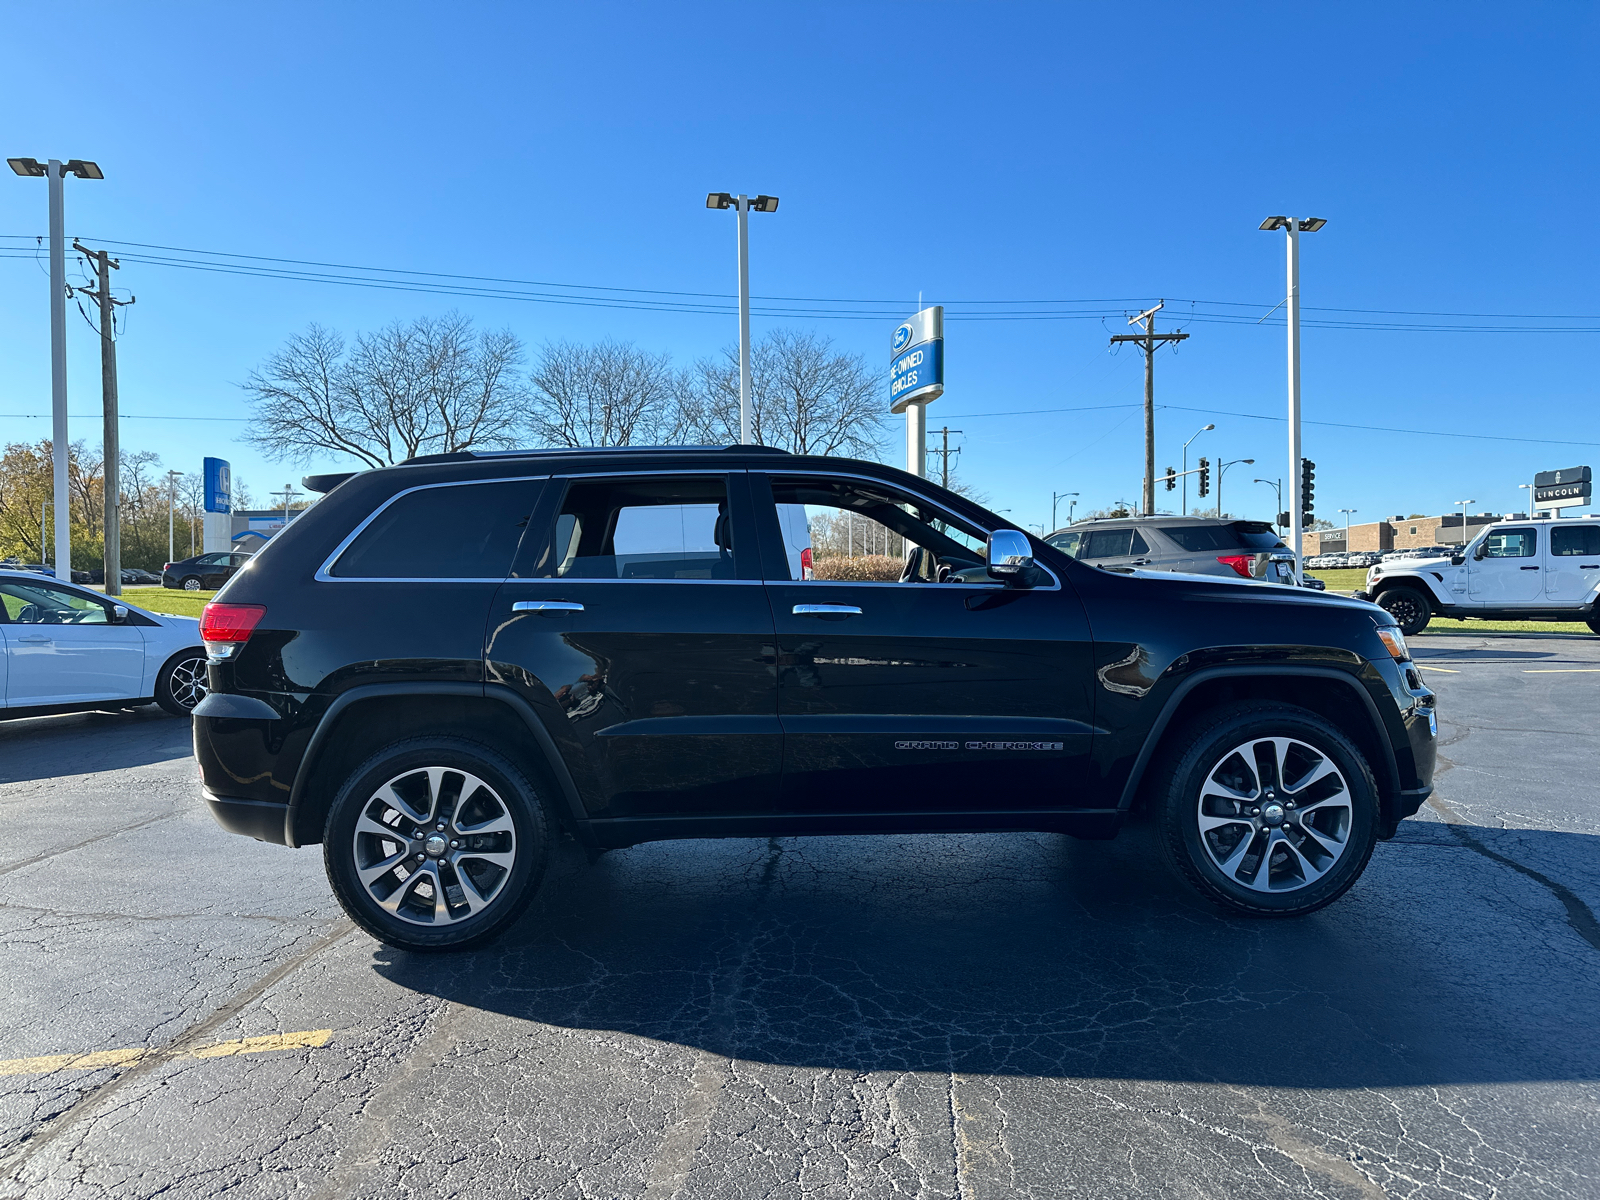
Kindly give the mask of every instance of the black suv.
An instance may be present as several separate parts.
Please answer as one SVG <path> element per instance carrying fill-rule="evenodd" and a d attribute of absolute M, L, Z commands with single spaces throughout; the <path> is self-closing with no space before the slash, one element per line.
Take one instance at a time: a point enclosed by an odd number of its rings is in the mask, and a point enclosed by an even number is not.
<path fill-rule="evenodd" d="M 224 828 L 291 847 L 321 842 L 333 889 L 353 919 L 385 942 L 420 950 L 475 943 L 502 931 L 532 898 L 558 836 L 598 852 L 657 839 L 925 831 L 1031 830 L 1109 839 L 1138 810 L 1151 812 L 1168 860 L 1201 892 L 1240 913 L 1292 916 L 1332 902 L 1360 876 L 1373 848 L 1428 796 L 1435 757 L 1435 707 L 1390 616 L 1372 604 L 1251 581 L 1088 567 L 929 481 L 878 464 L 739 448 L 451 453 L 357 474 L 307 478 L 326 497 L 266 545 L 205 611 L 210 695 L 195 709 L 194 738 L 208 805 Z M 842 563 L 869 544 L 904 559 L 899 581 L 857 582 Z"/>

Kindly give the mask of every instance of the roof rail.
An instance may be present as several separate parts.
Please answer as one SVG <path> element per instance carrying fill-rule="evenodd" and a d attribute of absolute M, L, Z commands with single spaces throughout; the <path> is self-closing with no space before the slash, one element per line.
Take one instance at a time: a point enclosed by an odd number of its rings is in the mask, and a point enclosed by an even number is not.
<path fill-rule="evenodd" d="M 541 447 L 500 450 L 473 450 L 416 456 L 406 460 L 402 465 L 463 461 L 482 459 L 605 454 L 622 454 L 674 452 L 682 453 L 723 451 L 786 454 L 791 453 L 779 447 L 756 445 L 671 444 L 666 445 L 587 446 L 575 447 Z"/>

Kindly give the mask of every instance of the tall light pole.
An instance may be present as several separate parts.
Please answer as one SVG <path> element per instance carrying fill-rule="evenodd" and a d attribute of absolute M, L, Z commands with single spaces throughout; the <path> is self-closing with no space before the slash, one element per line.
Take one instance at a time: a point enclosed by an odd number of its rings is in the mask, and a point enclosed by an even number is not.
<path fill-rule="evenodd" d="M 1275 487 L 1276 500 L 1277 506 L 1274 511 L 1274 524 L 1280 524 L 1277 520 L 1278 515 L 1283 513 L 1281 497 L 1281 480 L 1270 480 L 1257 478 L 1252 481 L 1260 484 L 1264 484 Z"/>
<path fill-rule="evenodd" d="M 752 200 L 743 193 L 736 197 L 725 192 L 707 194 L 706 206 L 710 209 L 735 208 L 737 212 L 740 402 L 740 444 L 752 443 L 752 425 L 750 401 L 751 381 L 750 358 L 748 256 L 748 213 L 752 210 L 762 212 L 776 212 L 779 202 L 778 197 L 759 195 Z"/>
<path fill-rule="evenodd" d="M 1529 491 L 1527 515 L 1527 520 L 1532 520 L 1537 519 L 1536 506 L 1536 485 L 1528 483 L 1518 485 L 1519 489 L 1525 489 Z"/>
<path fill-rule="evenodd" d="M 182 473 L 174 469 L 168 471 L 166 476 L 169 484 L 169 549 L 168 562 L 175 561 L 174 532 L 175 494 L 176 483 Z"/>
<path fill-rule="evenodd" d="M 1291 480 L 1299 479 L 1301 471 L 1300 318 L 1298 236 L 1300 232 L 1317 232 L 1328 222 L 1322 218 L 1291 218 L 1273 215 L 1262 222 L 1258 228 L 1266 231 L 1285 229 L 1287 236 L 1287 291 L 1285 303 L 1287 308 L 1289 465 Z M 1291 544 L 1298 574 L 1302 557 L 1303 514 L 1299 488 L 1291 487 Z"/>
<path fill-rule="evenodd" d="M 1359 510 L 1352 508 L 1346 508 L 1338 510 L 1346 516 L 1346 525 L 1345 552 L 1349 554 L 1352 550 L 1350 538 L 1350 515 Z"/>
<path fill-rule="evenodd" d="M 1218 461 L 1216 514 L 1219 519 L 1222 514 L 1222 487 L 1226 469 L 1232 465 L 1247 464 L 1253 465 L 1255 461 L 1252 457 L 1226 462 Z"/>
<path fill-rule="evenodd" d="M 1183 445 L 1182 503 L 1182 515 L 1188 516 L 1187 495 L 1187 448 L 1201 433 L 1214 430 L 1216 426 L 1212 423 L 1208 423 L 1187 440 Z"/>
<path fill-rule="evenodd" d="M 1456 504 L 1462 506 L 1462 545 L 1464 550 L 1468 542 L 1467 531 L 1468 514 L 1466 510 L 1469 505 L 1476 503 L 1476 499 L 1467 499 L 1454 502 Z"/>
<path fill-rule="evenodd" d="M 52 429 L 53 486 L 55 523 L 55 575 L 60 581 L 71 582 L 70 506 L 68 468 L 69 444 L 67 412 L 64 235 L 64 176 L 69 173 L 81 179 L 104 179 L 101 169 L 93 161 L 51 159 L 44 164 L 33 158 L 9 158 L 8 163 L 19 177 L 47 177 L 49 188 L 49 284 L 51 292 Z"/>
<path fill-rule="evenodd" d="M 1052 511 L 1051 522 L 1052 532 L 1058 527 L 1056 524 L 1056 517 L 1057 505 L 1060 499 L 1070 497 L 1076 497 L 1080 495 L 1080 492 L 1057 493 L 1052 492 Z M 1071 510 L 1069 508 L 1069 524 Z"/>

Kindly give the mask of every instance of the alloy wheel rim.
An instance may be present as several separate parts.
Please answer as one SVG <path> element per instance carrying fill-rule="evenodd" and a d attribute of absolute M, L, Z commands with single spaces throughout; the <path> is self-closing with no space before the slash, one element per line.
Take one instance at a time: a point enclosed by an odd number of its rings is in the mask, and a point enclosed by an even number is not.
<path fill-rule="evenodd" d="M 517 851 L 515 826 L 505 800 L 483 779 L 457 768 L 430 765 L 399 774 L 374 791 L 358 816 L 352 840 L 357 878 L 375 903 L 390 915 L 415 926 L 448 927 L 478 917 L 498 900 L 513 869 Z"/>
<path fill-rule="evenodd" d="M 204 657 L 196 656 L 176 663 L 170 675 L 170 691 L 174 700 L 185 710 L 191 710 L 207 695 L 206 670 L 206 661 Z"/>
<path fill-rule="evenodd" d="M 1246 741 L 1221 756 L 1206 775 L 1197 806 L 1200 840 L 1213 865 L 1230 881 L 1253 891 L 1272 893 L 1293 892 L 1315 884 L 1346 856 L 1350 843 L 1355 807 L 1344 774 L 1328 755 L 1302 740 L 1286 737 L 1268 737 Z"/>
<path fill-rule="evenodd" d="M 190 578 L 183 581 L 183 590 L 197 591 L 201 589 L 201 585 L 198 579 Z"/>

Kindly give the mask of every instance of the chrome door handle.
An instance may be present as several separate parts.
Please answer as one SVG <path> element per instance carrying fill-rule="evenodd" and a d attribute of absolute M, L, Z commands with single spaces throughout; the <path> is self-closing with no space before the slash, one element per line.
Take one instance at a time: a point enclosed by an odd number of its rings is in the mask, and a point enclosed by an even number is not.
<path fill-rule="evenodd" d="M 792 611 L 793 615 L 816 616 L 820 617 L 862 615 L 862 609 L 856 606 L 824 603 L 820 604 L 794 604 Z"/>
<path fill-rule="evenodd" d="M 583 603 L 564 601 L 515 601 L 512 606 L 513 612 L 580 612 L 585 611 Z"/>

